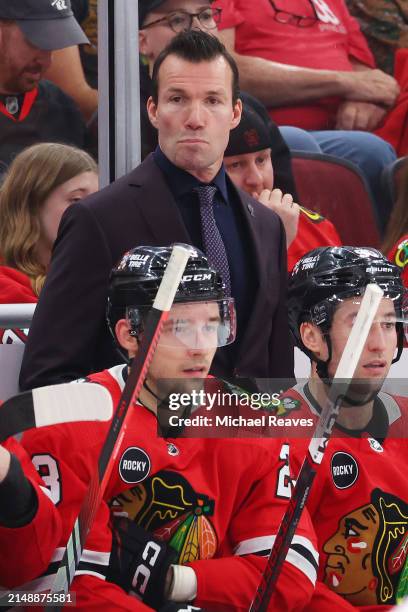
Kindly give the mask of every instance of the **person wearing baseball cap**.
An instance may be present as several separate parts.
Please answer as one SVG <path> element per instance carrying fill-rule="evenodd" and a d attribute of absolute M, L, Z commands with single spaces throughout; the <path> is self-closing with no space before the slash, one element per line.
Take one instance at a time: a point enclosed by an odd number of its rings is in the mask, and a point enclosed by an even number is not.
<path fill-rule="evenodd" d="M 261 115 L 257 106 L 251 104 L 248 97 L 244 103 L 240 124 L 230 132 L 229 142 L 224 154 L 224 162 L 226 170 L 234 184 L 248 193 L 279 215 L 285 228 L 288 253 L 288 270 L 291 271 L 296 262 L 308 251 L 319 246 L 337 246 L 341 244 L 341 240 L 333 224 L 322 216 L 295 203 L 292 194 L 286 193 L 275 187 L 271 133 L 268 126 L 268 118 Z"/>
<path fill-rule="evenodd" d="M 10 20 L 15 22 L 22 32 L 24 36 L 31 45 L 45 51 L 51 51 L 90 42 L 76 20 L 71 9 L 70 0 L 0 0 L 0 20 Z"/>
<path fill-rule="evenodd" d="M 53 51 L 89 42 L 74 17 L 69 0 L 0 0 L 0 161 L 7 165 L 24 148 L 38 142 L 61 142 L 82 148 L 85 143 L 85 127 L 78 109 L 72 99 L 66 95 L 53 83 L 44 80 L 44 76 L 51 63 Z"/>

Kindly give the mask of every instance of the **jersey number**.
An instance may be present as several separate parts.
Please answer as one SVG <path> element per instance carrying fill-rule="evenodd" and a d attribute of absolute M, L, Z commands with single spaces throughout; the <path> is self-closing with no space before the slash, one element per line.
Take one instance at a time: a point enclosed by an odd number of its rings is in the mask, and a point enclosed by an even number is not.
<path fill-rule="evenodd" d="M 38 473 L 46 485 L 50 492 L 52 501 L 56 506 L 61 500 L 61 490 L 60 475 L 57 461 L 50 455 L 46 454 L 40 454 L 32 456 L 32 461 Z"/>
<path fill-rule="evenodd" d="M 291 496 L 292 485 L 292 481 L 290 473 L 289 456 L 289 452 L 290 448 L 289 444 L 283 444 L 280 453 L 279 458 L 284 461 L 283 465 L 279 468 L 278 473 L 278 480 L 276 494 L 277 497 L 285 498 L 289 499 Z"/>

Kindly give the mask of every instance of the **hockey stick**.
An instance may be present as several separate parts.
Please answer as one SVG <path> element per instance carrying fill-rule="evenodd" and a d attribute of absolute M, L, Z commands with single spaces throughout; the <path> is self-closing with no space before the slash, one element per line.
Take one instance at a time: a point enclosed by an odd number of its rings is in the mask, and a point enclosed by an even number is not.
<path fill-rule="evenodd" d="M 126 432 L 128 417 L 131 413 L 128 409 L 137 402 L 145 378 L 156 348 L 162 326 L 167 318 L 191 251 L 186 245 L 175 245 L 165 271 L 153 305 L 147 317 L 142 338 L 123 391 L 115 411 L 112 422 L 98 459 L 98 469 L 92 477 L 79 513 L 68 541 L 58 572 L 51 589 L 52 593 L 67 593 L 74 577 L 75 571 L 80 559 L 86 538 L 104 494 L 117 456 Z"/>
<path fill-rule="evenodd" d="M 9 437 L 32 428 L 75 421 L 95 420 L 104 421 L 109 420 L 112 415 L 112 399 L 108 391 L 98 385 L 88 383 L 80 384 L 66 383 L 62 384 L 43 387 L 22 393 L 6 400 L 0 407 L 0 443 Z"/>
<path fill-rule="evenodd" d="M 271 597 L 285 560 L 297 526 L 312 486 L 318 467 L 322 460 L 344 397 L 346 394 L 364 347 L 374 318 L 383 294 L 382 290 L 375 283 L 367 286 L 356 318 L 336 371 L 325 405 L 322 410 L 318 422 L 301 467 L 297 480 L 270 553 L 267 564 L 253 601 L 250 607 L 250 612 L 266 612 Z"/>

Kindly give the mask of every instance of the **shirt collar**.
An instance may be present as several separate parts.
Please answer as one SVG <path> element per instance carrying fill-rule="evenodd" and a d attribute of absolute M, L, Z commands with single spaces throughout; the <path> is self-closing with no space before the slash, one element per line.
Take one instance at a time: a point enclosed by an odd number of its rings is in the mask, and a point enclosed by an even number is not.
<path fill-rule="evenodd" d="M 199 186 L 204 184 L 195 177 L 172 163 L 165 155 L 158 145 L 153 154 L 155 161 L 164 174 L 171 191 L 176 200 Z M 217 187 L 219 192 L 223 198 L 225 203 L 228 203 L 228 195 L 226 179 L 226 174 L 224 164 L 211 182 Z"/>

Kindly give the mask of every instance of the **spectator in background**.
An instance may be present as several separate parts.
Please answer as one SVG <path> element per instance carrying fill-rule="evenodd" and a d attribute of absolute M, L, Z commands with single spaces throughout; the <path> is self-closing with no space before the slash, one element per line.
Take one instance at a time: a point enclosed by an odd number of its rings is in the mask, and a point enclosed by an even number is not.
<path fill-rule="evenodd" d="M 357 165 L 368 180 L 379 217 L 380 228 L 384 229 L 391 205 L 382 188 L 380 179 L 382 168 L 395 160 L 395 152 L 390 145 L 370 132 L 379 126 L 395 103 L 400 89 L 392 77 L 375 68 L 372 55 L 356 21 L 352 18 L 341 0 L 257 0 L 256 4 L 243 0 L 217 0 L 216 6 L 228 10 L 231 18 L 222 20 L 219 26 L 220 36 L 226 46 L 234 55 L 240 71 L 242 87 L 262 101 L 268 108 L 273 119 L 281 126 L 295 126 L 303 129 L 284 128 L 281 132 L 291 148 L 329 154 L 348 159 Z"/>
<path fill-rule="evenodd" d="M 288 270 L 291 271 L 297 260 L 310 250 L 319 246 L 335 246 L 343 244 L 335 228 L 331 222 L 318 214 L 296 204 L 291 194 L 283 194 L 281 190 L 274 187 L 273 153 L 271 153 L 268 129 L 262 117 L 248 104 L 244 104 L 240 125 L 230 132 L 229 143 L 224 156 L 224 163 L 228 174 L 237 187 L 242 189 L 264 204 L 279 215 L 285 228 L 288 254 Z"/>
<path fill-rule="evenodd" d="M 229 18 L 227 11 L 214 10 L 213 0 L 139 0 L 139 43 L 141 56 L 143 60 L 140 67 L 141 89 L 141 119 L 142 141 L 142 159 L 157 147 L 157 131 L 152 125 L 148 117 L 146 103 L 152 92 L 150 76 L 152 72 L 154 63 L 158 55 L 169 41 L 179 32 L 194 29 L 199 29 L 217 36 L 217 25 L 225 18 Z M 277 186 L 295 195 L 296 189 L 292 173 L 290 153 L 288 147 L 275 123 L 270 120 L 268 126 L 270 133 L 270 145 L 273 152 L 275 163 L 275 175 Z M 261 103 L 247 93 L 241 92 L 240 97 L 244 103 L 248 100 L 251 105 L 256 106 L 258 112 L 267 116 L 267 112 Z"/>
<path fill-rule="evenodd" d="M 62 214 L 70 206 L 90 194 L 98 190 L 97 164 L 86 152 L 70 146 L 56 143 L 42 143 L 28 148 L 19 154 L 11 165 L 2 185 L 0 193 L 0 256 L 2 264 L 0 268 L 0 303 L 36 303 L 43 286 L 51 258 L 51 253 Z M 0 330 L 0 343 L 25 342 L 26 334 L 21 330 Z"/>
<path fill-rule="evenodd" d="M 85 131 L 81 116 L 73 101 L 52 83 L 43 80 L 44 74 L 51 62 L 52 51 L 88 41 L 74 18 L 66 0 L 62 3 L 45 0 L 14 0 L 10 2 L 3 0 L 0 3 L 0 160 L 8 165 L 19 151 L 36 142 L 64 142 L 82 147 L 84 143 Z"/>
<path fill-rule="evenodd" d="M 345 0 L 351 14 L 357 18 L 361 29 L 367 40 L 378 67 L 389 74 L 394 75 L 394 56 L 397 49 L 408 47 L 408 0 Z"/>
<path fill-rule="evenodd" d="M 405 286 L 408 288 L 408 163 L 405 170 L 397 200 L 394 206 L 382 247 L 382 251 L 393 263 L 397 265 L 401 272 Z"/>
<path fill-rule="evenodd" d="M 97 74 L 98 70 L 97 53 L 97 24 L 96 20 L 97 0 L 71 0 L 71 7 L 75 17 L 80 24 L 89 39 L 90 44 L 69 47 L 56 51 L 53 55 L 53 61 L 45 76 L 59 87 L 75 101 L 85 121 L 90 122 L 96 115 L 98 107 Z"/>

